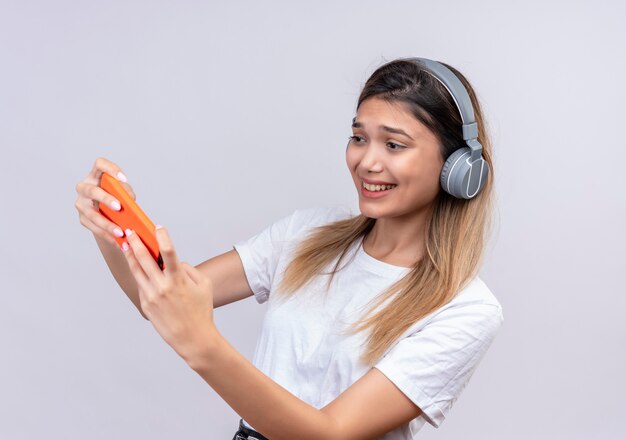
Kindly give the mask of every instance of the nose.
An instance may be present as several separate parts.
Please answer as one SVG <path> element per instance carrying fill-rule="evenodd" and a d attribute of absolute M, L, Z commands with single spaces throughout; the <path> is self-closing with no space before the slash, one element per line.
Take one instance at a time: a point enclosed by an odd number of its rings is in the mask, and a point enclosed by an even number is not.
<path fill-rule="evenodd" d="M 381 149 L 377 148 L 375 144 L 368 144 L 370 145 L 359 147 L 362 148 L 358 167 L 362 169 L 364 173 L 370 171 L 373 172 L 380 172 L 383 168 L 383 162 Z"/>

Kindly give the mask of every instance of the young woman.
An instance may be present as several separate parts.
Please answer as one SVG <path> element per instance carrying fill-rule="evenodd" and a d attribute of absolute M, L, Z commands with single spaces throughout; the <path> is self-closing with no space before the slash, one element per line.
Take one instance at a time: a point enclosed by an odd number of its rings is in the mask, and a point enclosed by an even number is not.
<path fill-rule="evenodd" d="M 122 251 L 113 238 L 116 226 L 97 213 L 99 203 L 113 204 L 113 198 L 97 186 L 103 171 L 116 176 L 122 169 L 106 159 L 98 159 L 88 177 L 77 185 L 80 222 L 92 232 L 116 280 L 143 315 L 188 364 L 242 417 L 234 439 L 413 439 L 425 422 L 438 428 L 471 377 L 503 322 L 502 306 L 478 275 L 491 225 L 493 178 L 490 144 L 477 98 L 467 79 L 450 65 L 421 58 L 391 60 L 377 69 L 367 81 L 359 97 L 345 158 L 359 197 L 359 214 L 340 206 L 299 209 L 273 223 L 253 237 L 235 244 L 234 249 L 195 266 L 180 262 L 165 227 L 155 231 L 166 267 L 162 273 L 133 231 L 126 230 L 127 243 Z M 269 302 L 252 364 L 221 336 L 213 322 L 213 308 L 253 295 L 259 303 Z M 123 184 L 134 198 L 131 185 Z"/>

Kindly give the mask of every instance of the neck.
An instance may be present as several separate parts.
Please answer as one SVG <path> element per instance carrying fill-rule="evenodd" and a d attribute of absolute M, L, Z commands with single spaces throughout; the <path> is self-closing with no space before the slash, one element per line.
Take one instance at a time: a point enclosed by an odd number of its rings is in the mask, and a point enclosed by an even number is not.
<path fill-rule="evenodd" d="M 426 225 L 432 214 L 432 208 L 395 217 L 383 217 L 377 219 L 372 229 L 366 236 L 363 241 L 364 250 L 370 255 L 385 262 L 406 267 L 411 267 L 425 255 L 425 231 Z"/>

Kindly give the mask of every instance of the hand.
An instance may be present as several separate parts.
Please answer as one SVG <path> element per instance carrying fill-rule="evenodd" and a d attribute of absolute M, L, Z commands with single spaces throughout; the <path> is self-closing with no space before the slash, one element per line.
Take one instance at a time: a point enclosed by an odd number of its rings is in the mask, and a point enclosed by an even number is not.
<path fill-rule="evenodd" d="M 80 223 L 97 236 L 105 240 L 113 245 L 118 246 L 114 236 L 123 237 L 123 231 L 114 223 L 101 214 L 99 210 L 99 204 L 104 203 L 116 210 L 120 209 L 112 204 L 115 202 L 120 203 L 114 197 L 99 186 L 102 173 L 106 172 L 119 180 L 121 184 L 131 196 L 136 201 L 136 196 L 131 186 L 126 182 L 126 178 L 119 166 L 109 160 L 102 158 L 98 158 L 95 162 L 92 169 L 85 179 L 81 180 L 76 186 L 76 190 L 78 194 L 75 204 L 79 214 Z"/>
<path fill-rule="evenodd" d="M 125 242 L 122 248 L 138 287 L 141 308 L 162 338 L 188 363 L 210 349 L 218 333 L 213 320 L 213 286 L 211 280 L 191 265 L 179 261 L 175 249 L 165 228 L 157 226 L 155 234 L 165 266 L 162 272 L 141 239 L 132 231 L 126 230 L 128 247 Z"/>

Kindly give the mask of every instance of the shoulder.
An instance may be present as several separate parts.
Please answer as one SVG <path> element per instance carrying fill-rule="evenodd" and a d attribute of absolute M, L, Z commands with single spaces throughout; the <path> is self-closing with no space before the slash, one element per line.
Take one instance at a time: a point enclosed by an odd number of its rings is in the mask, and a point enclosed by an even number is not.
<path fill-rule="evenodd" d="M 498 328 L 504 320 L 503 309 L 498 299 L 484 281 L 477 275 L 465 285 L 457 294 L 442 310 L 447 309 L 447 314 L 453 314 L 459 318 L 463 319 L 465 317 L 471 319 L 479 317 L 492 322 L 494 327 Z"/>
<path fill-rule="evenodd" d="M 495 334 L 501 326 L 504 320 L 503 311 L 499 301 L 481 278 L 477 276 L 463 286 L 454 298 L 422 319 L 412 325 L 407 331 L 408 335 L 421 331 L 424 327 L 448 329 L 468 329 L 468 335 L 475 331 L 484 331 Z"/>
<path fill-rule="evenodd" d="M 497 308 L 501 308 L 501 304 L 492 291 L 482 279 L 480 276 L 476 276 L 466 284 L 458 293 L 453 301 L 455 301 L 460 304 L 467 303 L 481 303 L 491 305 Z"/>

